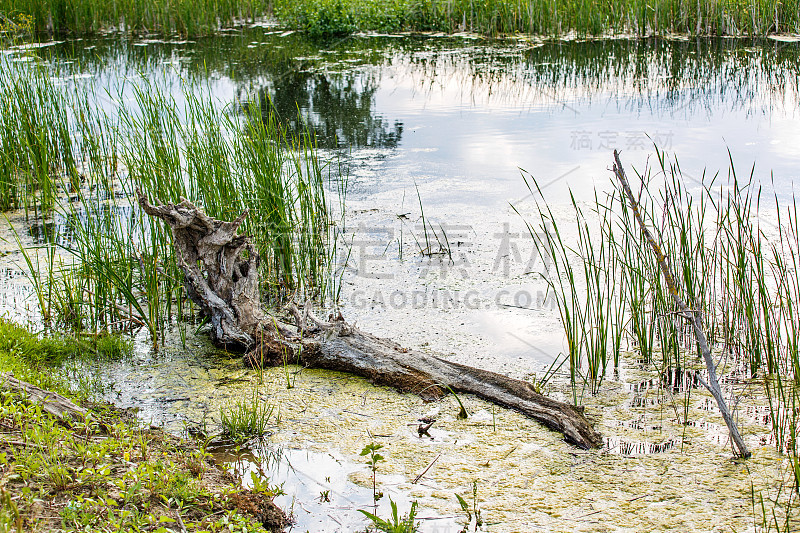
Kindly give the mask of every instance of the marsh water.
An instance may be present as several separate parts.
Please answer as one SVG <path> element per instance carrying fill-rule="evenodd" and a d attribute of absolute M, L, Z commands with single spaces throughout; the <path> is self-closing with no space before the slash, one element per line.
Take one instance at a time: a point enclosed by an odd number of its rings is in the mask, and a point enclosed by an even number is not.
<path fill-rule="evenodd" d="M 539 263 L 523 220 L 536 206 L 520 172 L 534 177 L 557 218 L 571 221 L 570 192 L 582 203 L 609 189 L 612 149 L 621 149 L 624 162 L 642 171 L 656 156 L 656 148 L 676 153 L 691 190 L 727 177 L 731 158 L 741 178 L 750 176 L 769 195 L 793 203 L 794 185 L 800 183 L 800 42 L 788 38 L 756 40 L 619 39 L 547 41 L 511 40 L 489 41 L 473 37 L 357 35 L 330 42 L 316 42 L 275 28 L 257 27 L 195 42 L 108 38 L 47 43 L 34 53 L 73 66 L 81 79 L 96 85 L 108 109 L 142 77 L 158 81 L 180 98 L 181 79 L 200 81 L 232 111 L 254 105 L 294 128 L 309 124 L 330 166 L 332 195 L 342 181 L 348 183 L 339 259 L 342 270 L 339 305 L 345 318 L 369 332 L 464 363 L 528 379 L 541 374 L 565 348 L 558 315 L 544 281 L 532 275 Z M 473 481 L 488 531 L 753 530 L 752 486 L 772 495 L 781 483 L 784 467 L 769 438 L 768 414 L 756 394 L 741 403 L 740 417 L 756 456 L 746 467 L 732 460 L 721 419 L 691 373 L 677 368 L 665 373 L 631 359 L 585 404 L 608 441 L 605 451 L 579 452 L 525 417 L 466 397 L 469 419 L 459 421 L 453 398 L 432 405 L 349 376 L 289 367 L 257 374 L 213 350 L 201 333 L 182 341 L 177 334 L 156 354 L 139 335 L 135 358 L 99 369 L 111 384 L 108 398 L 178 432 L 187 424 L 213 423 L 221 405 L 257 390 L 280 408 L 282 421 L 255 455 L 224 459 L 246 474 L 258 463 L 287 491 L 278 501 L 294 513 L 297 531 L 353 531 L 366 525 L 357 508 L 371 510 L 372 484 L 358 452 L 371 441 L 384 443 L 387 460 L 377 478 L 385 493 L 406 509 L 412 499 L 421 503 L 422 531 L 458 531 L 465 520 L 453 493 L 472 496 Z M 4 310 L 26 321 L 32 308 L 10 244 L 2 273 Z M 417 436 L 418 418 L 437 416 L 430 438 Z M 567 400 L 568 386 L 556 378 L 547 392 Z M 58 220 L 53 226 L 32 228 L 27 239 L 34 241 L 42 231 L 59 232 Z M 685 403 L 690 425 L 676 423 Z M 448 253 L 429 255 L 419 253 L 433 245 Z M 388 511 L 388 498 L 382 499 L 379 515 Z"/>

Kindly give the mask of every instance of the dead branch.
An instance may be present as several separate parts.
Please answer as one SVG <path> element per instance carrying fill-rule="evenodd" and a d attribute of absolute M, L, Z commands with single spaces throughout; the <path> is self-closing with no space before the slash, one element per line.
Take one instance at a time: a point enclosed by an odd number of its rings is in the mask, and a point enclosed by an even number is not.
<path fill-rule="evenodd" d="M 375 337 L 348 324 L 340 315 L 324 321 L 316 317 L 307 303 L 302 310 L 293 305 L 288 308 L 297 323 L 289 325 L 261 308 L 258 296 L 258 256 L 248 237 L 235 234 L 245 214 L 232 223 L 221 222 L 207 216 L 185 199 L 178 204 L 153 205 L 139 192 L 139 203 L 148 215 L 164 220 L 172 229 L 176 256 L 184 273 L 188 294 L 212 320 L 212 341 L 219 345 L 248 351 L 244 363 L 257 367 L 281 365 L 289 362 L 308 367 L 342 371 L 365 377 L 375 384 L 386 385 L 430 399 L 442 398 L 449 390 L 475 395 L 493 403 L 519 411 L 556 431 L 562 432 L 567 441 L 583 448 L 601 447 L 603 439 L 586 419 L 581 409 L 539 394 L 530 384 L 495 373 L 455 363 L 427 354 L 406 349 L 391 341 Z"/>
<path fill-rule="evenodd" d="M 739 431 L 722 393 L 716 373 L 716 367 L 702 326 L 702 315 L 700 311 L 690 309 L 679 295 L 678 286 L 668 264 L 666 256 L 646 225 L 641 214 L 638 203 L 635 199 L 630 187 L 617 150 L 614 150 L 614 161 L 613 171 L 620 182 L 628 199 L 635 217 L 646 240 L 656 256 L 657 261 L 670 293 L 682 316 L 690 322 L 696 340 L 700 348 L 707 370 L 709 377 L 708 381 L 705 385 L 715 399 L 737 450 L 739 456 L 746 458 L 751 455 Z"/>
<path fill-rule="evenodd" d="M 41 405 L 43 411 L 58 418 L 64 418 L 73 421 L 80 421 L 84 420 L 87 414 L 87 410 L 78 406 L 68 399 L 61 395 L 53 392 L 42 389 L 31 384 L 17 379 L 9 374 L 0 374 L 0 388 L 18 393 L 28 402 Z"/>

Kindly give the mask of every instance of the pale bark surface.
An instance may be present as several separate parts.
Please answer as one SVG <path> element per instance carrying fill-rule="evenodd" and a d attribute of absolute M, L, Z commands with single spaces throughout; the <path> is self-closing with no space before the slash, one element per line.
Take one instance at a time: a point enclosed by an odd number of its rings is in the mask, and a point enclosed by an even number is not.
<path fill-rule="evenodd" d="M 528 383 L 491 372 L 455 363 L 427 354 L 406 349 L 391 341 L 373 336 L 346 323 L 341 316 L 325 321 L 316 318 L 308 305 L 301 311 L 291 306 L 296 324 L 289 324 L 279 317 L 268 314 L 260 307 L 257 273 L 258 257 L 248 237 L 236 234 L 246 212 L 230 224 L 210 218 L 185 199 L 178 204 L 153 205 L 140 193 L 139 202 L 145 212 L 166 222 L 172 229 L 177 260 L 184 271 L 188 294 L 209 318 L 212 325 L 212 340 L 218 345 L 246 350 L 245 363 L 254 366 L 270 366 L 296 362 L 304 366 L 346 372 L 365 377 L 375 384 L 386 385 L 430 399 L 438 399 L 451 391 L 472 394 L 498 405 L 516 410 L 563 434 L 566 441 L 583 448 L 601 447 L 603 440 L 578 408 L 549 398 L 539 393 Z"/>
<path fill-rule="evenodd" d="M 189 296 L 203 311 L 212 325 L 211 336 L 214 343 L 233 349 L 246 349 L 253 346 L 256 331 L 264 316 L 260 306 L 258 286 L 258 267 L 259 257 L 249 238 L 236 233 L 247 214 L 246 211 L 233 222 L 224 222 L 209 217 L 185 199 L 181 203 L 153 206 L 141 193 L 138 200 L 142 208 L 148 215 L 162 219 L 172 230 L 177 262 L 184 274 L 186 288 Z"/>
<path fill-rule="evenodd" d="M 33 404 L 40 404 L 43 411 L 58 418 L 65 418 L 74 421 L 80 421 L 84 420 L 87 414 L 87 410 L 77 405 L 70 400 L 59 394 L 45 390 L 24 381 L 19 380 L 8 374 L 0 374 L 0 388 L 17 393 L 27 401 Z"/>

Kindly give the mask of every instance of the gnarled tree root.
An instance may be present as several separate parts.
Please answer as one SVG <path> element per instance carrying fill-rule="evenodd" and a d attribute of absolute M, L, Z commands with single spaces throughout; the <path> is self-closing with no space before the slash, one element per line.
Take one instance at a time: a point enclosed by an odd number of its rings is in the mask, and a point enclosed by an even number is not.
<path fill-rule="evenodd" d="M 185 199 L 178 204 L 152 205 L 140 192 L 139 201 L 145 213 L 164 220 L 172 229 L 178 263 L 184 271 L 188 294 L 209 318 L 212 325 L 212 341 L 221 346 L 246 349 L 245 363 L 254 366 L 272 366 L 295 361 L 307 367 L 342 371 L 365 377 L 376 384 L 387 385 L 431 399 L 441 398 L 449 391 L 468 393 L 501 406 L 517 410 L 549 428 L 563 433 L 566 441 L 583 448 L 593 448 L 602 446 L 602 438 L 585 417 L 581 409 L 549 398 L 535 391 L 531 384 L 495 373 L 455 363 L 427 354 L 406 349 L 389 340 L 376 337 L 347 324 L 341 316 L 330 322 L 319 321 L 307 306 L 304 314 L 293 308 L 297 325 L 284 324 L 281 319 L 265 312 L 259 305 L 257 274 L 258 257 L 248 237 L 235 234 L 246 213 L 232 223 L 221 222 L 207 216 Z"/>

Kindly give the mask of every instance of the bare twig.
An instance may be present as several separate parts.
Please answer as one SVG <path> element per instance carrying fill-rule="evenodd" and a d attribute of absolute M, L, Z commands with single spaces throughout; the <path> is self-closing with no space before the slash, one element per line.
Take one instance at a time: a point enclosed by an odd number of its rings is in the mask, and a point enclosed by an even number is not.
<path fill-rule="evenodd" d="M 682 316 L 691 323 L 695 338 L 700 348 L 708 373 L 709 380 L 705 385 L 715 399 L 740 457 L 747 458 L 751 455 L 739 431 L 722 393 L 716 373 L 716 367 L 702 325 L 702 315 L 700 311 L 690 309 L 680 296 L 678 290 L 678 286 L 668 264 L 667 257 L 645 224 L 637 202 L 633 194 L 626 176 L 617 150 L 615 150 L 613 171 L 620 182 L 628 199 L 635 217 L 646 240 L 654 252 L 658 263 L 670 293 Z"/>
<path fill-rule="evenodd" d="M 2 444 L 14 446 L 33 447 L 39 449 L 44 449 L 43 446 L 35 443 L 27 442 L 12 440 L 0 440 L 1 445 Z"/>
<path fill-rule="evenodd" d="M 430 469 L 437 461 L 440 458 L 441 454 L 438 454 L 433 460 L 419 475 L 415 477 L 415 479 L 411 482 L 414 484 L 418 483 L 421 479 Z"/>
<path fill-rule="evenodd" d="M 179 510 L 175 509 L 175 515 L 177 519 L 177 522 L 180 528 L 181 533 L 188 533 L 188 531 L 184 523 L 180 514 Z"/>

